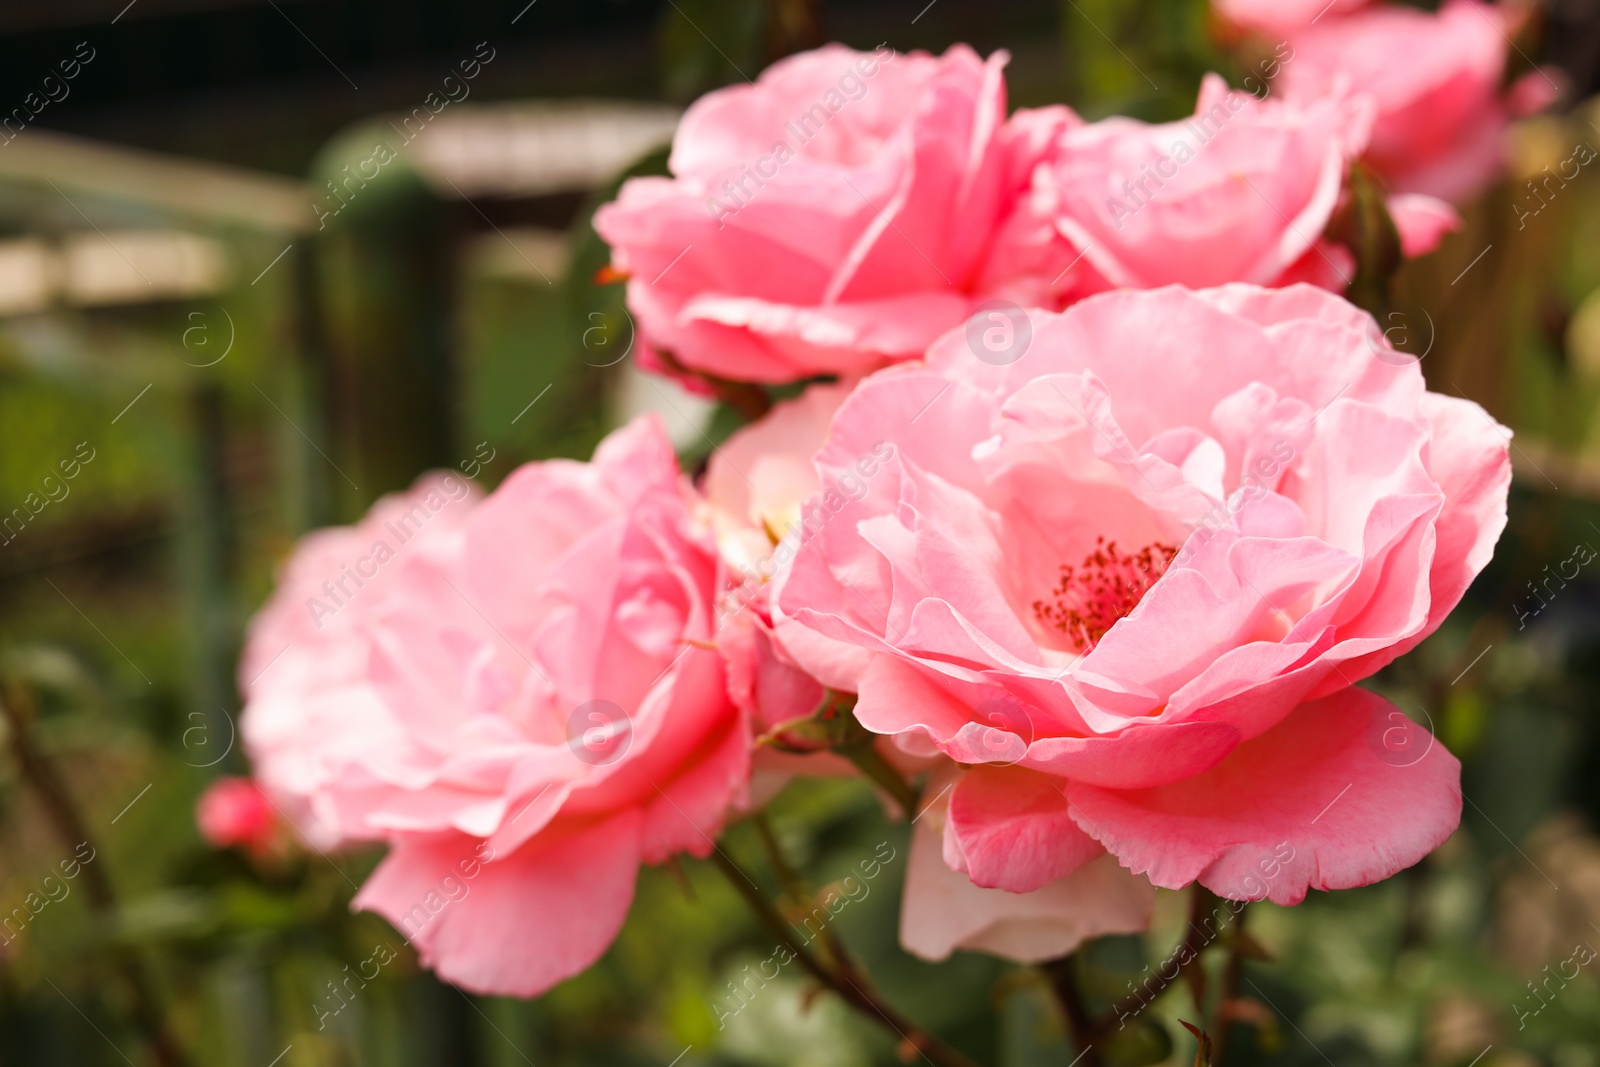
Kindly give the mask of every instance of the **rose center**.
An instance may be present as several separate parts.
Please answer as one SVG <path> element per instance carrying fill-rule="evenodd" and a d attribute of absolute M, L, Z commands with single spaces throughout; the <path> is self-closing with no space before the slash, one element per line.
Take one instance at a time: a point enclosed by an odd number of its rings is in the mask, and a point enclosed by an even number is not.
<path fill-rule="evenodd" d="M 1131 554 L 1120 553 L 1116 544 L 1099 537 L 1094 550 L 1079 564 L 1062 564 L 1059 584 L 1048 597 L 1033 602 L 1034 614 L 1042 624 L 1065 634 L 1079 652 L 1088 652 L 1118 620 L 1129 614 L 1165 571 L 1179 549 L 1156 541 Z"/>

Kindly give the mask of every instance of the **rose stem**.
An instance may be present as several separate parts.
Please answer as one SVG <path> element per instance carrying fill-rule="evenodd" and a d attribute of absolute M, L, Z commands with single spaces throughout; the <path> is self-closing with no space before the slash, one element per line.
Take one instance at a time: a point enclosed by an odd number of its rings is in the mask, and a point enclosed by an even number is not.
<path fill-rule="evenodd" d="M 844 959 L 836 969 L 826 966 L 795 939 L 788 924 L 768 900 L 764 898 L 741 868 L 732 861 L 720 848 L 716 848 L 710 857 L 769 932 L 791 951 L 804 969 L 825 986 L 839 994 L 844 1000 L 900 1037 L 934 1067 L 977 1067 L 976 1063 L 885 1004 L 851 977 L 853 973 L 860 978 L 860 971 Z"/>
<path fill-rule="evenodd" d="M 1224 1063 L 1223 1057 L 1229 1032 L 1233 1021 L 1229 1014 L 1232 1004 L 1238 997 L 1242 975 L 1243 959 L 1237 937 L 1243 934 L 1248 907 L 1247 903 L 1236 915 L 1233 925 L 1234 938 L 1230 943 L 1227 961 L 1224 969 L 1222 988 L 1218 1004 L 1218 1018 L 1213 1041 L 1213 1057 L 1216 1064 Z"/>
<path fill-rule="evenodd" d="M 1114 1002 L 1108 1012 L 1098 1020 L 1093 1019 L 1083 1006 L 1071 968 L 1072 957 L 1068 956 L 1043 965 L 1070 1028 L 1079 1045 L 1088 1049 L 1128 1018 L 1135 1017 L 1158 998 L 1177 979 L 1181 970 L 1168 979 L 1157 970 L 1152 983 L 1147 983 L 1144 990 L 1131 993 Z M 1216 938 L 1216 932 L 1209 937 L 1201 930 L 1204 925 L 1214 920 L 1216 897 L 1208 890 L 1197 884 L 1192 887 L 1190 916 L 1184 940 L 1163 959 L 1170 960 L 1186 955 L 1196 960 Z M 1094 1062 L 1090 1051 L 1083 1061 L 1084 1067 Z"/>
<path fill-rule="evenodd" d="M 1215 939 L 1215 933 L 1208 938 L 1201 930 L 1202 924 L 1213 919 L 1216 896 L 1197 883 L 1191 887 L 1191 911 L 1185 938 L 1165 959 L 1172 959 L 1186 954 L 1196 959 Z M 1163 993 L 1178 977 L 1181 971 L 1177 972 L 1169 979 L 1157 971 L 1153 990 L 1143 995 L 1137 992 L 1128 994 L 1113 1004 L 1104 1025 L 1108 1026 L 1112 1021 L 1136 1015 Z"/>
<path fill-rule="evenodd" d="M 809 892 L 804 883 L 783 854 L 770 821 L 765 812 L 758 811 L 751 817 L 751 822 L 775 870 L 794 904 L 801 905 L 809 898 Z"/>
<path fill-rule="evenodd" d="M 870 745 L 841 751 L 863 774 L 890 794 L 900 806 L 908 819 L 916 817 L 920 794 L 874 746 Z"/>
<path fill-rule="evenodd" d="M 798 912 L 803 913 L 808 910 L 812 895 L 800 875 L 789 863 L 782 850 L 772 826 L 765 813 L 758 811 L 751 820 L 770 862 L 778 876 L 790 904 Z M 824 925 L 822 929 L 823 945 L 827 950 L 827 961 L 837 968 L 845 962 L 844 950 L 831 926 Z"/>
<path fill-rule="evenodd" d="M 1044 969 L 1057 1000 L 1060 1005 L 1074 1043 L 1080 1051 L 1078 1060 L 1074 1061 L 1084 1067 L 1101 1067 L 1102 1061 L 1094 1047 L 1105 1027 L 1105 1023 L 1094 1020 L 1088 1012 L 1076 974 L 1076 955 L 1070 955 L 1045 963 Z"/>

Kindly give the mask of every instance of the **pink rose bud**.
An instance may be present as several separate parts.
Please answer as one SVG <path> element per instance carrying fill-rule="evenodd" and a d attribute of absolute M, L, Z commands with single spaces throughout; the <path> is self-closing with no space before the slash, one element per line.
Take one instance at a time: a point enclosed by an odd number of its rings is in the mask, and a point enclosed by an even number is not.
<path fill-rule="evenodd" d="M 198 800 L 196 807 L 196 821 L 202 837 L 215 848 L 241 847 L 251 851 L 259 851 L 269 847 L 277 836 L 278 820 L 270 802 L 253 781 L 238 777 L 224 777 L 212 782 Z"/>

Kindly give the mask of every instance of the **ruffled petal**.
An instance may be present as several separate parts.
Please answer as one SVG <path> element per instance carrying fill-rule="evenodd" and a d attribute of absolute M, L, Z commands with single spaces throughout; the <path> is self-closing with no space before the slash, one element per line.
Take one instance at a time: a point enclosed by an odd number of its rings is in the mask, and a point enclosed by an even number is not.
<path fill-rule="evenodd" d="M 1353 687 L 1303 706 L 1271 731 L 1242 745 L 1216 767 L 1191 779 L 1147 790 L 1118 791 L 1072 782 L 1067 791 L 1075 820 L 1129 868 L 1165 888 L 1180 888 L 1196 881 L 1229 899 L 1268 899 L 1287 906 L 1301 902 L 1309 889 L 1349 889 L 1382 880 L 1411 865 L 1438 846 L 1458 827 L 1462 805 L 1459 762 L 1430 735 L 1378 695 Z"/>
<path fill-rule="evenodd" d="M 353 909 L 378 911 L 398 929 L 442 979 L 469 991 L 487 995 L 534 997 L 592 965 L 616 938 L 631 904 L 640 856 L 638 811 L 627 811 L 600 824 L 539 837 L 506 857 L 479 863 L 478 840 L 459 835 L 399 840 L 351 904 Z"/>

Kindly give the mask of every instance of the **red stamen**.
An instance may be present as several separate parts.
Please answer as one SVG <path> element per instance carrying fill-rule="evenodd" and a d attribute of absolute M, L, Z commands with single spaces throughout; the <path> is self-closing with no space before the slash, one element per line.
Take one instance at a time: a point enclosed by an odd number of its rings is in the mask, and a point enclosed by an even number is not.
<path fill-rule="evenodd" d="M 1114 541 L 1108 543 L 1100 536 L 1094 552 L 1086 556 L 1081 565 L 1063 564 L 1061 581 L 1051 595 L 1053 602 L 1037 600 L 1032 606 L 1039 621 L 1066 634 L 1080 653 L 1090 650 L 1118 620 L 1129 614 L 1165 571 L 1179 550 L 1174 546 L 1154 542 L 1132 555 L 1120 555 Z"/>

